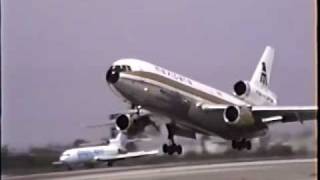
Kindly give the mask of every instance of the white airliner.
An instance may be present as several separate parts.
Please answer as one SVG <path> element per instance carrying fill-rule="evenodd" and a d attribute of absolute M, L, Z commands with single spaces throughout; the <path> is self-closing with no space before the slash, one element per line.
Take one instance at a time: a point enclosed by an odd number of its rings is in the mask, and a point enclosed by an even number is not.
<path fill-rule="evenodd" d="M 112 166 L 113 162 L 124 159 L 145 156 L 154 155 L 160 152 L 157 150 L 146 151 L 128 152 L 124 145 L 132 140 L 127 140 L 127 136 L 120 132 L 115 139 L 110 139 L 109 145 L 103 145 L 87 147 L 83 147 L 70 149 L 64 151 L 57 162 L 53 162 L 53 165 L 61 165 L 65 166 L 70 170 L 76 167 L 83 165 L 87 167 L 94 167 L 97 163 L 102 162 L 100 163 L 106 162 L 108 166 Z"/>
<path fill-rule="evenodd" d="M 247 149 L 251 149 L 251 139 L 265 135 L 268 131 L 268 126 L 273 123 L 278 122 L 293 122 L 297 121 L 302 122 L 306 120 L 316 120 L 317 106 L 277 106 L 277 96 L 269 89 L 271 69 L 275 52 L 272 47 L 267 46 L 256 68 L 250 81 L 239 81 L 234 84 L 234 93 L 231 95 L 166 69 L 138 59 L 121 59 L 113 63 L 106 75 L 106 79 L 112 90 L 131 106 L 131 110 L 126 113 L 120 114 L 116 114 L 115 121 L 118 128 L 129 135 L 134 135 L 144 130 L 144 127 L 154 121 L 150 115 L 157 115 L 169 117 L 170 121 L 167 125 L 169 144 L 164 144 L 162 148 L 164 153 L 172 154 L 176 152 L 182 154 L 182 146 L 175 144 L 174 137 L 176 135 L 185 137 L 194 138 L 196 133 L 212 136 L 219 136 L 227 140 L 231 140 L 233 148 L 238 150 Z M 142 110 L 148 113 L 141 114 Z"/>

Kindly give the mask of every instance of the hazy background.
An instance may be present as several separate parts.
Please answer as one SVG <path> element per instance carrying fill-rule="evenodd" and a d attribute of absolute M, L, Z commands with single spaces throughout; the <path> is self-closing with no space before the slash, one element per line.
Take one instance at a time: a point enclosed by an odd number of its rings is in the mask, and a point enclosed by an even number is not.
<path fill-rule="evenodd" d="M 126 107 L 109 89 L 105 80 L 105 72 L 112 62 L 120 58 L 132 57 L 142 59 L 167 68 L 224 91 L 231 92 L 233 84 L 240 79 L 249 79 L 266 45 L 272 45 L 276 50 L 276 57 L 272 72 L 271 89 L 278 94 L 279 105 L 314 105 L 316 89 L 315 42 L 315 0 L 250 0 L 236 1 L 232 0 L 170 1 L 157 1 L 139 0 L 135 1 L 109 0 L 2 0 L 2 106 L 1 123 L 2 143 L 14 148 L 21 149 L 34 145 L 69 142 L 79 137 L 94 140 L 106 135 L 106 129 L 87 130 L 83 125 L 105 122 L 109 113 L 123 111 Z M 295 123 L 270 127 L 272 131 L 294 133 L 315 127 L 309 122 L 305 126 Z"/>

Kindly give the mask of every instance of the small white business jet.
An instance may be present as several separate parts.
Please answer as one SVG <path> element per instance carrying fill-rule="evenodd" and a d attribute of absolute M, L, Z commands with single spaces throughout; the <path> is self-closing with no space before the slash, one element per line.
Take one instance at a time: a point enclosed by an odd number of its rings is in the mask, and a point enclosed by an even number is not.
<path fill-rule="evenodd" d="M 112 166 L 113 162 L 125 159 L 159 154 L 158 150 L 145 151 L 129 152 L 125 147 L 126 143 L 136 140 L 128 140 L 126 136 L 120 132 L 115 139 L 110 139 L 109 144 L 96 146 L 86 147 L 74 148 L 66 150 L 62 153 L 58 161 L 51 164 L 58 166 L 62 165 L 66 167 L 70 170 L 74 169 L 76 167 L 83 166 L 90 168 L 94 167 L 98 163 L 107 163 L 108 166 Z"/>
<path fill-rule="evenodd" d="M 269 89 L 271 69 L 275 52 L 272 47 L 267 46 L 256 68 L 250 81 L 240 80 L 234 84 L 234 91 L 233 95 L 221 91 L 203 84 L 174 72 L 141 60 L 133 59 L 121 59 L 113 63 L 106 74 L 106 79 L 112 90 L 130 105 L 131 109 L 126 113 L 112 115 L 118 128 L 129 135 L 133 135 L 142 131 L 146 126 L 154 121 L 153 116 L 169 117 L 170 121 L 166 123 L 169 143 L 162 146 L 163 152 L 170 155 L 175 153 L 182 154 L 182 146 L 175 144 L 174 137 L 176 135 L 196 139 L 195 133 L 199 133 L 210 136 L 219 136 L 227 140 L 231 140 L 233 149 L 241 150 L 244 149 L 251 149 L 251 139 L 265 135 L 268 131 L 268 126 L 273 123 L 280 122 L 284 123 L 297 121 L 302 123 L 306 120 L 316 120 L 317 106 L 277 106 L 277 96 Z"/>

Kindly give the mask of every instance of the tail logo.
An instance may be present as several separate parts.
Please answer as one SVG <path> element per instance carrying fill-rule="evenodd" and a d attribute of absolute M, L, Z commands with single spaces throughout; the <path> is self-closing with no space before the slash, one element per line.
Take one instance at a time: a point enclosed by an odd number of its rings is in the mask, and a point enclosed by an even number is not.
<path fill-rule="evenodd" d="M 262 62 L 262 72 L 260 78 L 260 82 L 266 86 L 268 85 L 267 78 L 266 67 L 265 62 Z"/>

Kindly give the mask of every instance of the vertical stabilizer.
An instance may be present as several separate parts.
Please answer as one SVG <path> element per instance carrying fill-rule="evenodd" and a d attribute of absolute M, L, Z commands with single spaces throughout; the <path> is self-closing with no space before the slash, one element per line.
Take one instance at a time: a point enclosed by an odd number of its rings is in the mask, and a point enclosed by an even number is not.
<path fill-rule="evenodd" d="M 250 83 L 263 87 L 269 87 L 270 81 L 271 70 L 275 52 L 274 48 L 267 46 L 257 66 L 251 79 Z"/>
<path fill-rule="evenodd" d="M 127 143 L 127 137 L 124 133 L 123 134 L 120 130 L 115 139 L 111 139 L 110 142 L 110 143 L 114 144 L 120 148 L 121 149 L 125 149 L 125 147 Z"/>

